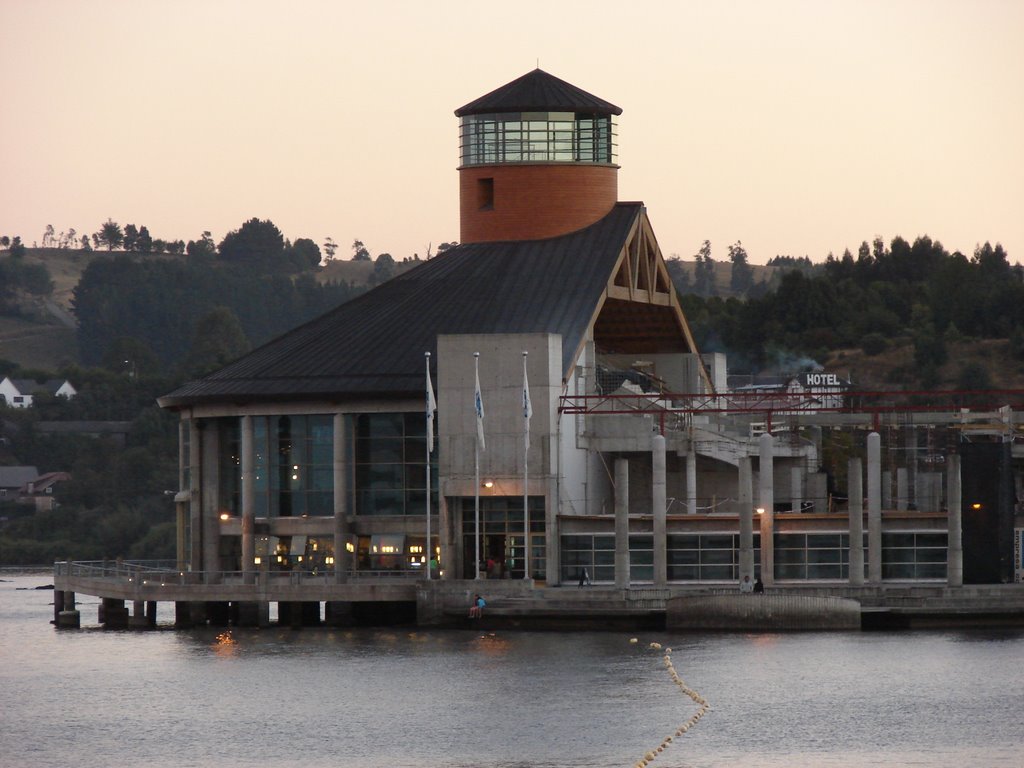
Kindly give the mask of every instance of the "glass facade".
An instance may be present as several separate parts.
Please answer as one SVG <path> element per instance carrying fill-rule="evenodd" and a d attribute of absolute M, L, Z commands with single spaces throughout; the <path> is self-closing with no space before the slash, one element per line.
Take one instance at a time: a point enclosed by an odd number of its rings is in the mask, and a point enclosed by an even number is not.
<path fill-rule="evenodd" d="M 883 532 L 882 537 L 882 579 L 895 580 L 947 579 L 947 556 L 948 534 L 944 532 L 910 532 Z"/>
<path fill-rule="evenodd" d="M 254 513 L 256 517 L 329 516 L 333 514 L 333 417 L 328 415 L 298 415 L 294 416 L 252 416 L 254 443 Z M 234 515 L 241 514 L 241 419 L 223 419 L 218 422 L 220 442 L 220 509 Z"/>
<path fill-rule="evenodd" d="M 404 413 L 359 414 L 355 418 L 355 467 L 356 515 L 380 516 L 426 515 L 426 420 L 424 412 Z M 438 508 L 437 450 L 431 453 L 431 509 L 435 514 Z"/>
<path fill-rule="evenodd" d="M 615 123 L 613 116 L 608 116 L 567 112 L 522 112 L 463 116 L 460 121 L 460 163 L 464 166 L 485 164 L 553 162 L 610 164 L 616 162 Z"/>
<path fill-rule="evenodd" d="M 739 571 L 740 535 L 731 533 L 707 533 L 703 534 L 672 534 L 667 537 L 667 577 L 670 582 L 696 582 L 739 581 Z M 760 574 L 760 533 L 753 533 L 755 575 Z"/>
<path fill-rule="evenodd" d="M 774 535 L 775 578 L 781 580 L 847 580 L 849 576 L 849 535 L 842 533 L 778 533 Z M 867 534 L 864 534 L 865 568 L 865 580 L 867 577 Z"/>
<path fill-rule="evenodd" d="M 579 534 L 577 535 L 562 535 L 561 540 L 561 567 L 560 579 L 563 583 L 578 582 L 585 567 L 593 583 L 613 583 L 615 579 L 614 561 L 615 555 L 615 537 L 611 534 Z"/>

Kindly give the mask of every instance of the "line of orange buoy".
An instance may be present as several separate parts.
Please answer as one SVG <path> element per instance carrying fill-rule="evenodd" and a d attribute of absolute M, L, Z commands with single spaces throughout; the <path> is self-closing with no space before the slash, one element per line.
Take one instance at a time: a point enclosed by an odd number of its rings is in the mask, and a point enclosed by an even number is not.
<path fill-rule="evenodd" d="M 654 650 L 663 650 L 663 662 L 672 680 L 680 690 L 684 694 L 698 705 L 698 710 L 671 735 L 665 737 L 659 746 L 653 750 L 647 752 L 634 764 L 633 768 L 645 768 L 660 754 L 669 747 L 675 738 L 679 738 L 700 721 L 709 709 L 708 703 L 699 693 L 688 687 L 675 670 L 671 660 L 671 648 L 662 648 L 661 644 L 653 642 L 648 646 Z M 629 641 L 634 644 L 635 639 Z"/>

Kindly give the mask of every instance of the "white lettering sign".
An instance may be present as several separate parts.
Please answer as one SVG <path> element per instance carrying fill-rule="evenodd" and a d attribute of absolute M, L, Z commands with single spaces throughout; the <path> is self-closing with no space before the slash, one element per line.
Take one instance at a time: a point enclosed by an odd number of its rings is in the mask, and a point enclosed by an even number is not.
<path fill-rule="evenodd" d="M 813 387 L 839 387 L 843 385 L 837 374 L 831 373 L 806 373 L 806 386 Z"/>

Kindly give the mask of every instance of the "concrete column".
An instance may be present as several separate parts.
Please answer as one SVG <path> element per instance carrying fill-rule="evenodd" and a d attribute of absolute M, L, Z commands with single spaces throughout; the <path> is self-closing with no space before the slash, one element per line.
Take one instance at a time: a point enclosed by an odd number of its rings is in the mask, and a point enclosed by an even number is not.
<path fill-rule="evenodd" d="M 220 468 L 218 464 L 220 441 L 216 422 L 211 422 L 208 428 L 201 430 L 201 455 L 202 463 L 201 509 L 202 549 L 201 570 L 206 571 L 209 579 L 220 572 L 221 568 L 219 548 L 220 548 L 219 489 Z"/>
<path fill-rule="evenodd" d="M 174 504 L 176 516 L 176 568 L 180 571 L 185 571 L 189 561 L 188 545 L 186 536 L 188 508 L 187 502 L 179 501 L 180 497 L 176 492 Z M 178 438 L 179 478 L 177 488 L 179 492 L 187 489 L 189 464 L 190 459 L 186 451 L 189 434 L 189 421 L 178 419 Z"/>
<path fill-rule="evenodd" d="M 663 435 L 655 434 L 652 439 L 652 506 L 653 528 L 653 581 L 656 586 L 665 586 L 667 582 L 667 524 L 666 457 L 666 442 Z"/>
<path fill-rule="evenodd" d="M 347 517 L 348 505 L 348 494 L 346 468 L 346 449 L 345 418 L 343 414 L 337 413 L 333 419 L 333 530 L 336 583 L 345 583 L 351 568 L 351 558 L 346 546 L 349 542 Z"/>
<path fill-rule="evenodd" d="M 686 490 L 687 498 L 686 509 L 687 513 L 692 514 L 697 513 L 697 504 L 698 500 L 697 487 L 697 464 L 698 458 L 696 448 L 696 441 L 691 439 L 689 446 L 689 451 L 686 456 L 685 466 L 686 476 Z"/>
<path fill-rule="evenodd" d="M 882 489 L 882 509 L 893 509 L 892 496 L 892 472 L 889 470 L 884 470 L 881 477 Z"/>
<path fill-rule="evenodd" d="M 59 628 L 80 628 L 80 612 L 76 608 L 75 593 L 71 591 L 64 591 L 61 610 L 56 611 L 56 606 L 57 600 L 55 599 L 56 626 Z"/>
<path fill-rule="evenodd" d="M 881 486 L 881 454 L 879 433 L 871 432 L 867 438 L 867 485 L 868 507 L 868 578 L 870 583 L 877 585 L 882 583 L 882 550 Z"/>
<path fill-rule="evenodd" d="M 908 473 L 906 468 L 901 467 L 897 469 L 897 492 L 896 509 L 900 511 L 906 511 L 908 508 L 909 496 Z"/>
<path fill-rule="evenodd" d="M 108 598 L 102 598 L 101 605 L 102 616 L 100 620 L 104 627 L 110 629 L 123 629 L 128 627 L 129 623 L 129 613 L 126 607 L 124 599 Z"/>
<path fill-rule="evenodd" d="M 738 493 L 740 536 L 739 569 L 739 579 L 742 583 L 744 576 L 749 576 L 752 582 L 755 577 L 755 571 L 753 541 L 753 522 L 752 473 L 751 460 L 749 456 L 743 456 L 738 458 Z"/>
<path fill-rule="evenodd" d="M 918 506 L 916 493 L 917 483 L 918 435 L 916 426 L 908 425 L 905 434 L 905 445 L 906 449 L 905 454 L 907 458 L 907 486 L 908 494 L 907 509 L 912 510 L 917 510 Z"/>
<path fill-rule="evenodd" d="M 848 580 L 851 585 L 858 586 L 863 585 L 864 581 L 863 519 L 863 491 L 862 462 L 860 458 L 850 458 L 848 466 L 849 501 L 849 537 Z"/>
<path fill-rule="evenodd" d="M 962 493 L 960 463 L 960 457 L 956 454 L 950 454 L 947 459 L 948 538 L 947 563 L 947 584 L 952 587 L 959 587 L 963 585 L 962 513 Z"/>
<path fill-rule="evenodd" d="M 245 583 L 254 583 L 256 567 L 254 562 L 255 552 L 255 450 L 254 427 L 252 415 L 241 416 L 240 444 L 241 456 L 241 530 L 241 569 L 244 574 Z"/>
<path fill-rule="evenodd" d="M 202 499 L 200 492 L 202 479 L 201 463 L 202 447 L 202 434 L 199 428 L 198 418 L 190 418 L 188 422 L 189 438 L 189 488 L 190 492 L 189 507 L 189 522 L 190 536 L 188 557 L 190 569 L 199 571 L 203 569 L 203 552 Z"/>
<path fill-rule="evenodd" d="M 145 614 L 145 601 L 135 600 L 133 603 L 132 613 L 129 619 L 129 627 L 137 629 L 141 629 L 148 628 L 149 624 Z"/>
<path fill-rule="evenodd" d="M 761 516 L 761 576 L 764 586 L 774 585 L 774 441 L 771 433 L 763 433 L 759 439 L 759 497 L 758 506 L 764 510 Z"/>
<path fill-rule="evenodd" d="M 803 495 L 802 491 L 803 471 L 801 467 L 793 467 L 791 470 L 791 507 L 792 511 L 798 513 L 802 511 Z"/>
<path fill-rule="evenodd" d="M 628 460 L 620 457 L 615 459 L 614 467 L 615 489 L 615 582 L 616 588 L 627 588 L 630 582 L 629 575 L 629 552 L 628 535 L 629 531 L 628 504 Z"/>

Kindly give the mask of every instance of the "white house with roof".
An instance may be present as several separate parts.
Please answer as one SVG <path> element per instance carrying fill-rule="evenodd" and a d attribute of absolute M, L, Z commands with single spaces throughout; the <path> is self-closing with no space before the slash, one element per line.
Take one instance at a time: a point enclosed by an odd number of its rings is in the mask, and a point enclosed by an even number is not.
<path fill-rule="evenodd" d="M 73 398 L 78 392 L 67 379 L 50 379 L 41 383 L 31 379 L 13 379 L 6 376 L 0 383 L 0 400 L 9 407 L 20 408 L 32 407 L 35 396 L 41 393 L 45 393 L 58 397 Z"/>

